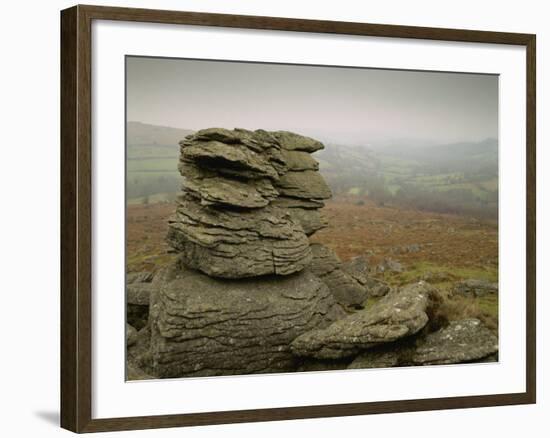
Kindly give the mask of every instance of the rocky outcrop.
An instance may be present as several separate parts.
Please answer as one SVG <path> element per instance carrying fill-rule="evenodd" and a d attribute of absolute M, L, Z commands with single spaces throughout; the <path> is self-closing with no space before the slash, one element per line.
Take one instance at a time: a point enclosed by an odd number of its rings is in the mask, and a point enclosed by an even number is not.
<path fill-rule="evenodd" d="M 129 347 L 135 344 L 137 340 L 137 330 L 132 326 L 128 324 L 126 324 L 126 343 Z"/>
<path fill-rule="evenodd" d="M 494 294 L 498 294 L 498 283 L 493 283 L 486 280 L 473 279 L 469 279 L 457 283 L 453 289 L 453 293 L 456 294 L 471 297 L 479 297 Z"/>
<path fill-rule="evenodd" d="M 145 326 L 148 320 L 149 308 L 149 303 L 151 292 L 156 286 L 154 274 L 150 272 L 136 272 L 126 274 L 126 321 L 132 326 L 139 330 Z"/>
<path fill-rule="evenodd" d="M 305 268 L 311 260 L 307 237 L 327 225 L 318 210 L 324 205 L 322 200 L 331 197 L 330 190 L 318 171 L 318 162 L 309 154 L 324 147 L 321 143 L 313 139 L 288 132 L 251 131 L 240 129 L 230 130 L 218 128 L 211 128 L 199 131 L 180 142 L 180 156 L 179 169 L 184 179 L 176 213 L 169 223 L 168 241 L 176 251 L 182 253 L 182 260 L 187 266 L 215 277 L 226 278 L 244 278 L 270 274 L 289 275 Z"/>
<path fill-rule="evenodd" d="M 178 262 L 163 272 L 163 287 L 152 295 L 150 316 L 151 326 L 151 372 L 159 377 L 204 376 L 289 371 L 295 369 L 297 362 L 290 350 L 290 342 L 301 334 L 315 328 L 324 327 L 342 315 L 326 285 L 307 270 L 285 277 L 272 276 L 255 279 L 219 280 L 185 268 Z"/>
<path fill-rule="evenodd" d="M 191 268 L 199 270 L 213 277 L 226 278 L 239 278 L 252 277 L 269 274 L 288 275 L 301 270 L 310 264 L 311 258 L 308 239 L 300 225 L 293 221 L 287 211 L 272 206 L 256 210 L 226 210 L 200 205 L 187 194 L 179 198 L 176 214 L 169 222 L 168 241 L 172 247 L 181 253 L 184 264 Z"/>
<path fill-rule="evenodd" d="M 329 248 L 321 244 L 313 243 L 311 246 L 312 260 L 310 268 L 314 274 L 321 278 L 326 283 L 337 302 L 345 306 L 361 307 L 367 298 L 366 288 L 359 283 L 351 276 L 342 269 L 342 263 L 336 254 Z"/>
<path fill-rule="evenodd" d="M 423 282 L 419 282 L 388 294 L 372 306 L 335 322 L 325 329 L 318 329 L 305 333 L 294 340 L 291 347 L 293 352 L 298 356 L 313 357 L 319 359 L 335 359 L 353 356 L 358 354 L 362 351 L 385 343 L 394 342 L 402 338 L 413 335 L 423 329 L 429 319 L 427 313 L 430 297 L 435 289 Z"/>
<path fill-rule="evenodd" d="M 364 288 L 367 297 L 379 298 L 387 294 L 391 290 L 388 284 L 371 276 L 371 271 L 369 263 L 366 257 L 362 256 L 358 256 L 343 264 L 342 269 Z"/>
<path fill-rule="evenodd" d="M 436 332 L 429 334 L 421 346 L 416 350 L 412 360 L 414 364 L 427 365 L 435 365 L 460 363 L 476 361 L 492 355 L 498 351 L 498 339 L 494 334 L 477 319 L 471 319 L 453 321 L 446 327 Z"/>

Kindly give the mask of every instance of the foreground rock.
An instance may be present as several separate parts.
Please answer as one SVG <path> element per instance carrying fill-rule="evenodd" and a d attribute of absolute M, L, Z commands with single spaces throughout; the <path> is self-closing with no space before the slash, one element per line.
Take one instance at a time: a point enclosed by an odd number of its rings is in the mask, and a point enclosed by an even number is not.
<path fill-rule="evenodd" d="M 153 273 L 149 272 L 135 272 L 126 274 L 126 319 L 129 324 L 139 330 L 145 326 L 148 320 L 149 308 L 149 302 L 151 293 L 158 285 Z"/>
<path fill-rule="evenodd" d="M 453 293 L 460 295 L 472 297 L 480 297 L 492 294 L 498 294 L 498 283 L 493 283 L 486 280 L 470 279 L 459 282 L 456 284 L 453 290 Z"/>
<path fill-rule="evenodd" d="M 218 280 L 184 268 L 178 263 L 163 271 L 163 287 L 152 295 L 150 315 L 151 327 L 151 358 L 150 373 L 160 377 L 205 376 L 291 371 L 296 368 L 297 362 L 290 350 L 290 342 L 303 333 L 326 326 L 343 315 L 325 284 L 307 270 L 287 277 L 267 277 L 234 281 Z"/>
<path fill-rule="evenodd" d="M 127 342 L 126 367 L 126 380 L 137 380 L 152 379 L 156 377 L 144 370 L 150 369 L 150 328 L 147 326 L 133 334 L 134 338 L 133 342 L 129 343 Z"/>
<path fill-rule="evenodd" d="M 322 279 L 327 285 L 338 303 L 346 306 L 361 307 L 367 298 L 367 292 L 366 287 L 357 282 L 354 278 L 342 269 L 342 263 L 336 254 L 329 248 L 321 244 L 313 243 L 311 245 L 312 261 L 310 267 L 311 271 Z"/>
<path fill-rule="evenodd" d="M 413 363 L 419 365 L 430 365 L 451 364 L 469 362 L 475 361 L 492 355 L 498 351 L 498 340 L 496 336 L 477 319 L 464 319 L 466 320 L 453 321 L 446 327 L 437 332 L 430 334 L 426 337 L 425 341 L 416 351 L 413 357 Z"/>
<path fill-rule="evenodd" d="M 398 366 L 400 362 L 400 351 L 366 351 L 353 360 L 353 361 L 348 367 L 348 369 L 358 369 L 381 368 L 388 368 Z"/>
<path fill-rule="evenodd" d="M 300 271 L 310 264 L 311 258 L 308 240 L 301 227 L 292 220 L 286 211 L 271 206 L 257 210 L 234 211 L 211 208 L 199 204 L 187 195 L 179 198 L 176 214 L 169 222 L 169 232 L 167 238 L 171 246 L 182 254 L 182 259 L 187 266 L 201 271 L 213 277 L 228 278 L 241 278 L 259 276 L 268 274 L 287 275 Z"/>
<path fill-rule="evenodd" d="M 391 290 L 388 284 L 370 276 L 371 270 L 367 258 L 363 256 L 358 256 L 343 264 L 342 269 L 354 279 L 358 283 L 363 287 L 366 293 L 367 297 L 373 297 L 378 298 L 387 294 Z"/>
<path fill-rule="evenodd" d="M 433 287 L 423 282 L 419 282 L 388 294 L 372 306 L 335 322 L 325 329 L 315 330 L 306 333 L 298 337 L 292 344 L 292 350 L 296 355 L 321 359 L 337 359 L 356 355 L 363 350 L 386 343 L 393 342 L 419 332 L 429 322 L 427 312 L 431 296 L 434 291 Z"/>

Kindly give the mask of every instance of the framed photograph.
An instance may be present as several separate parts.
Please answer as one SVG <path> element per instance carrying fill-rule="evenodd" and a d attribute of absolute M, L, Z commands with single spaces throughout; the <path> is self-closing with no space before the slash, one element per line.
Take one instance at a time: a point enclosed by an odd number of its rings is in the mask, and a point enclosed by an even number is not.
<path fill-rule="evenodd" d="M 535 403 L 535 35 L 436 28 L 88 6 L 76 6 L 61 12 L 61 426 L 77 433 Z"/>

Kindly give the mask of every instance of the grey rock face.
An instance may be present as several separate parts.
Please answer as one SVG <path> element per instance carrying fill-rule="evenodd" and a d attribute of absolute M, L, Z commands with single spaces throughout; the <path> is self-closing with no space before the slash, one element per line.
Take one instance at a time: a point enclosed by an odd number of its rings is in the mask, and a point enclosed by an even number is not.
<path fill-rule="evenodd" d="M 153 280 L 154 276 L 155 275 L 151 272 L 144 271 L 142 272 L 130 272 L 126 274 L 126 282 L 127 284 L 138 283 L 149 283 Z"/>
<path fill-rule="evenodd" d="M 319 230 L 327 227 L 328 223 L 327 219 L 317 210 L 297 208 L 288 209 L 288 212 L 293 221 L 301 226 L 307 236 L 310 236 Z"/>
<path fill-rule="evenodd" d="M 353 360 L 353 361 L 348 367 L 348 369 L 356 369 L 379 368 L 388 368 L 397 366 L 399 364 L 400 356 L 399 351 L 365 351 Z"/>
<path fill-rule="evenodd" d="M 178 201 L 176 214 L 170 220 L 167 240 L 175 250 L 182 253 L 182 259 L 187 266 L 215 277 L 224 278 L 245 278 L 269 274 L 288 275 L 304 269 L 310 263 L 310 251 L 307 236 L 326 226 L 326 221 L 317 209 L 324 205 L 322 199 L 330 198 L 330 190 L 319 173 L 317 161 L 309 154 L 324 145 L 310 138 L 287 132 L 251 131 L 240 129 L 209 128 L 188 136 L 180 144 L 180 158 L 179 169 L 184 177 L 182 188 L 183 194 Z"/>
<path fill-rule="evenodd" d="M 319 150 L 324 149 L 324 145 L 320 142 L 314 139 L 296 134 L 291 132 L 285 131 L 278 131 L 269 133 L 276 139 L 283 149 L 294 151 L 303 151 L 311 153 Z"/>
<path fill-rule="evenodd" d="M 272 182 L 268 178 L 263 178 L 247 181 L 223 177 L 214 172 L 201 169 L 191 164 L 180 165 L 180 169 L 185 178 L 183 185 L 184 190 L 200 200 L 201 205 L 214 205 L 230 207 L 247 208 L 258 208 L 267 206 L 273 200 L 278 196 L 278 192 L 273 186 Z"/>
<path fill-rule="evenodd" d="M 311 244 L 312 260 L 310 267 L 311 271 L 322 279 L 326 283 L 333 295 L 336 301 L 342 305 L 360 307 L 368 297 L 366 288 L 361 285 L 342 269 L 342 263 L 336 254 L 329 248 L 321 244 Z"/>
<path fill-rule="evenodd" d="M 495 335 L 478 320 L 473 318 L 457 321 L 453 321 L 446 327 L 427 336 L 424 343 L 417 349 L 413 357 L 414 364 L 428 365 L 451 364 L 475 361 L 492 355 L 498 351 L 498 340 Z"/>
<path fill-rule="evenodd" d="M 306 170 L 304 171 L 290 171 L 283 175 L 276 184 L 276 186 L 281 195 L 291 197 L 306 199 L 316 199 L 320 200 L 330 198 L 332 195 L 330 189 L 319 172 L 311 170 Z"/>
<path fill-rule="evenodd" d="M 129 304 L 139 305 L 143 305 L 148 306 L 151 292 L 155 287 L 153 283 L 131 283 L 126 285 L 126 302 Z"/>
<path fill-rule="evenodd" d="M 403 272 L 404 269 L 401 263 L 397 261 L 390 258 L 386 258 L 377 267 L 377 271 L 380 272 Z"/>
<path fill-rule="evenodd" d="M 135 328 L 128 324 L 126 324 L 126 342 L 127 346 L 131 346 L 135 344 L 137 340 L 137 331 Z"/>
<path fill-rule="evenodd" d="M 363 350 L 386 343 L 395 341 L 419 332 L 428 322 L 427 310 L 430 297 L 434 289 L 425 283 L 419 282 L 395 291 L 382 298 L 372 306 L 335 322 L 325 329 L 313 330 L 298 337 L 292 344 L 292 350 L 297 356 L 313 357 L 319 359 L 337 359 L 356 355 Z"/>
<path fill-rule="evenodd" d="M 377 298 L 384 296 L 389 293 L 391 289 L 388 284 L 380 280 L 374 278 L 368 277 L 364 285 L 368 297 L 372 297 Z"/>
<path fill-rule="evenodd" d="M 365 284 L 371 272 L 370 265 L 367 258 L 364 256 L 357 256 L 342 265 L 342 268 L 349 274 L 353 276 L 356 280 L 362 284 Z"/>
<path fill-rule="evenodd" d="M 363 256 L 359 256 L 342 265 L 342 269 L 348 274 L 364 288 L 368 297 L 381 297 L 387 294 L 390 290 L 389 285 L 384 282 L 370 276 L 371 270 L 367 258 Z"/>
<path fill-rule="evenodd" d="M 319 170 L 319 163 L 307 152 L 292 150 L 282 149 L 281 152 L 284 160 L 289 170 L 298 171 L 312 170 L 315 171 Z"/>
<path fill-rule="evenodd" d="M 285 210 L 269 206 L 263 209 L 238 211 L 224 210 L 202 206 L 189 196 L 184 196 L 179 199 L 176 213 L 169 223 L 169 232 L 167 238 L 172 247 L 181 252 L 183 260 L 187 266 L 201 271 L 211 276 L 225 278 L 243 278 L 269 274 L 286 275 L 299 271 L 309 265 L 311 259 L 308 239 L 300 225 L 296 224 Z"/>
<path fill-rule="evenodd" d="M 151 374 L 161 377 L 204 376 L 288 371 L 296 368 L 296 360 L 290 352 L 290 342 L 302 333 L 317 327 L 324 327 L 342 315 L 326 286 L 316 277 L 307 270 L 287 277 L 266 277 L 236 281 L 218 280 L 174 264 L 163 272 L 163 286 L 152 296 L 151 315 Z"/>
<path fill-rule="evenodd" d="M 135 340 L 131 344 L 127 343 L 127 351 L 126 376 L 127 380 L 138 380 L 151 379 L 156 377 L 146 371 L 150 369 L 150 343 L 151 335 L 149 327 L 146 326 L 135 333 Z"/>
<path fill-rule="evenodd" d="M 498 294 L 498 283 L 492 283 L 488 281 L 484 280 L 473 279 L 469 279 L 457 283 L 453 290 L 453 293 L 473 297 L 479 297 L 488 295 L 493 294 Z"/>
<path fill-rule="evenodd" d="M 267 177 L 277 180 L 279 174 L 286 172 L 287 166 L 281 154 L 281 147 L 275 138 L 269 133 L 265 131 L 250 131 L 238 129 L 232 131 L 221 128 L 212 128 L 199 131 L 180 142 L 180 162 L 192 162 L 202 168 L 206 168 L 230 176 L 251 179 L 262 177 Z"/>

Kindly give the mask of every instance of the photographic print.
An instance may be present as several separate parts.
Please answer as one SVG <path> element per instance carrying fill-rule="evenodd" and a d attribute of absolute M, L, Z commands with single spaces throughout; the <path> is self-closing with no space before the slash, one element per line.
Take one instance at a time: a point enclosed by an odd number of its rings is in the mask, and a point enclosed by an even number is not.
<path fill-rule="evenodd" d="M 126 373 L 129 380 L 466 364 L 498 361 L 498 248 L 499 175 L 498 160 L 498 75 L 457 72 L 419 71 L 126 56 Z"/>

